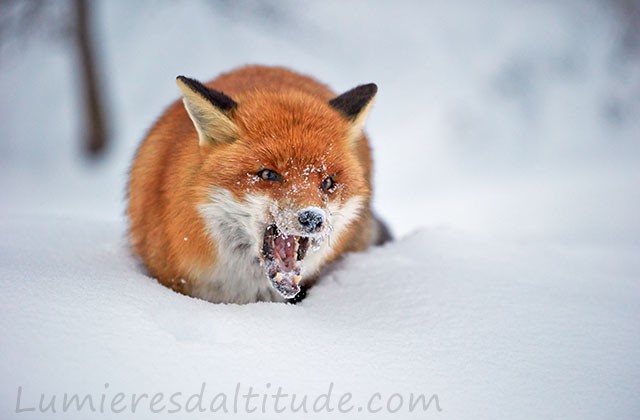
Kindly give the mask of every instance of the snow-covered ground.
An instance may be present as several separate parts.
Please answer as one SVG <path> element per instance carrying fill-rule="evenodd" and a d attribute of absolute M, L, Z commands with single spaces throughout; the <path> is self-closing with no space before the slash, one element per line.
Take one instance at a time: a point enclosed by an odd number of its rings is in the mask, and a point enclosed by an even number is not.
<path fill-rule="evenodd" d="M 314 399 L 332 390 L 327 409 L 321 397 L 316 417 L 393 418 L 636 418 L 640 408 L 640 217 L 640 60 L 636 51 L 622 43 L 626 22 L 611 4 L 588 1 L 546 2 L 461 2 L 280 1 L 269 6 L 256 2 L 128 2 L 123 0 L 96 3 L 104 83 L 108 87 L 114 144 L 106 161 L 93 167 L 78 156 L 78 105 L 71 55 L 58 43 L 34 41 L 4 56 L 0 64 L 0 189 L 3 195 L 0 216 L 0 418 L 164 418 L 211 418 L 210 404 L 234 412 L 234 394 L 257 393 L 249 403 L 261 412 L 263 395 L 269 395 L 264 417 L 300 418 L 290 410 L 308 395 L 307 411 L 312 412 Z M 376 158 L 376 208 L 390 223 L 399 239 L 385 247 L 344 259 L 329 271 L 301 305 L 215 305 L 172 293 L 141 273 L 126 246 L 123 194 L 127 168 L 138 141 L 163 108 L 179 95 L 173 81 L 179 73 L 205 80 L 244 63 L 283 64 L 318 77 L 339 92 L 372 80 L 381 88 L 367 125 Z M 92 395 L 97 414 L 88 407 L 61 415 L 64 394 Z M 57 414 L 40 413 L 41 394 L 46 404 L 55 395 Z M 430 406 L 409 412 L 410 400 L 422 394 Z M 235 418 L 252 417 L 240 396 Z M 338 402 L 347 392 L 353 397 L 341 407 L 350 414 L 338 414 Z M 279 386 L 286 396 L 273 406 Z M 121 392 L 124 400 L 110 407 Z M 132 414 L 132 398 L 140 401 Z"/>

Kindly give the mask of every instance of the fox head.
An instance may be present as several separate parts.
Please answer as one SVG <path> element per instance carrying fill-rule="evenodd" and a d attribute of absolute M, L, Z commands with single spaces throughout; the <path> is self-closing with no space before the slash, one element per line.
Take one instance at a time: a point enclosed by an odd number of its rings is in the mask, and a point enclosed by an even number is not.
<path fill-rule="evenodd" d="M 368 205 L 370 197 L 369 150 L 363 135 L 363 124 L 377 90 L 376 84 L 362 85 L 332 99 L 326 100 L 302 91 L 257 91 L 245 92 L 233 98 L 189 78 L 178 76 L 177 83 L 182 92 L 184 106 L 196 129 L 199 152 L 199 169 L 193 175 L 193 187 L 198 198 L 197 206 L 222 260 L 233 260 L 243 256 L 258 262 L 264 267 L 265 276 L 283 297 L 292 298 L 299 292 L 299 284 L 302 279 L 317 272 L 322 265 L 334 256 L 334 250 L 344 232 Z"/>

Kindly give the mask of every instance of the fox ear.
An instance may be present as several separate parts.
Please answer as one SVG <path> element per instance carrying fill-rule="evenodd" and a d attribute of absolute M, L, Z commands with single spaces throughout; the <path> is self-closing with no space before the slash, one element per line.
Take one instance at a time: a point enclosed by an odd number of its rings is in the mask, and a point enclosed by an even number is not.
<path fill-rule="evenodd" d="M 358 86 L 344 93 L 329 101 L 330 105 L 348 119 L 351 125 L 349 132 L 350 140 L 354 143 L 361 137 L 362 131 L 366 117 L 372 104 L 377 91 L 377 85 L 373 83 Z"/>
<path fill-rule="evenodd" d="M 199 136 L 199 144 L 202 145 L 214 143 L 230 143 L 236 140 L 238 136 L 236 126 L 230 117 L 231 112 L 236 109 L 237 103 L 231 98 L 223 93 L 207 87 L 196 80 L 182 76 L 178 76 L 175 81 L 182 92 L 184 105 L 190 117 L 194 124 Z"/>

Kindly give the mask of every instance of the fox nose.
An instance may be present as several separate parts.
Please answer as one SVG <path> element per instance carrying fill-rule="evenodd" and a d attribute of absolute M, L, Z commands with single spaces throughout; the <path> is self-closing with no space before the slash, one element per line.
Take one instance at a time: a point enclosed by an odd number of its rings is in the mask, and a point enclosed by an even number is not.
<path fill-rule="evenodd" d="M 310 207 L 304 209 L 299 212 L 298 216 L 298 220 L 302 228 L 305 232 L 312 233 L 318 232 L 322 227 L 324 223 L 325 219 L 325 214 L 323 210 L 319 208 L 315 207 Z"/>

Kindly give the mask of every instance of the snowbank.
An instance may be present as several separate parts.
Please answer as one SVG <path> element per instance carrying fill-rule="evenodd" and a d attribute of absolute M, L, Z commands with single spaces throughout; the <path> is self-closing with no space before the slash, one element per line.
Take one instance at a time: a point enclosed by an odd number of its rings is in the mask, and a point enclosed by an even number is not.
<path fill-rule="evenodd" d="M 440 416 L 447 418 L 630 418 L 640 407 L 635 393 L 640 386 L 640 338 L 637 330 L 639 293 L 637 252 L 586 249 L 580 251 L 522 244 L 504 244 L 451 232 L 425 230 L 367 254 L 349 256 L 330 271 L 301 304 L 216 305 L 173 293 L 138 272 L 124 242 L 121 222 L 97 219 L 16 217 L 0 226 L 0 263 L 3 352 L 1 371 L 2 413 L 15 413 L 21 386 L 20 409 L 35 408 L 38 415 L 23 412 L 15 418 L 40 418 L 39 398 L 57 395 L 58 413 L 64 393 L 93 396 L 98 411 L 101 395 L 106 395 L 105 418 L 117 417 L 108 405 L 119 391 L 126 394 L 123 417 L 131 418 L 131 395 L 162 393 L 164 400 L 154 416 L 148 400 L 143 399 L 135 413 L 141 418 L 164 417 L 181 405 L 179 418 L 187 418 L 186 397 L 199 393 L 204 382 L 204 413 L 190 413 L 195 418 L 210 418 L 209 406 L 217 394 L 226 393 L 230 412 L 237 383 L 245 394 L 251 385 L 256 394 L 270 394 L 265 413 L 275 415 L 272 395 L 282 386 L 283 393 L 313 400 L 333 386 L 331 407 L 337 412 L 339 396 L 352 392 L 351 415 L 358 419 L 368 412 L 369 399 L 378 392 L 382 395 L 370 405 L 386 414 L 386 402 L 395 392 L 390 407 L 394 411 L 403 397 L 397 418 Z M 408 407 L 411 393 L 435 397 L 425 414 L 421 405 L 411 414 Z M 282 398 L 280 407 L 287 409 L 277 418 L 299 418 L 290 411 L 290 399 Z M 68 411 L 64 418 L 89 418 L 89 409 Z M 238 418 L 249 417 L 241 398 Z M 261 410 L 261 396 L 248 405 Z M 175 392 L 183 392 L 173 405 L 168 400 Z"/>

